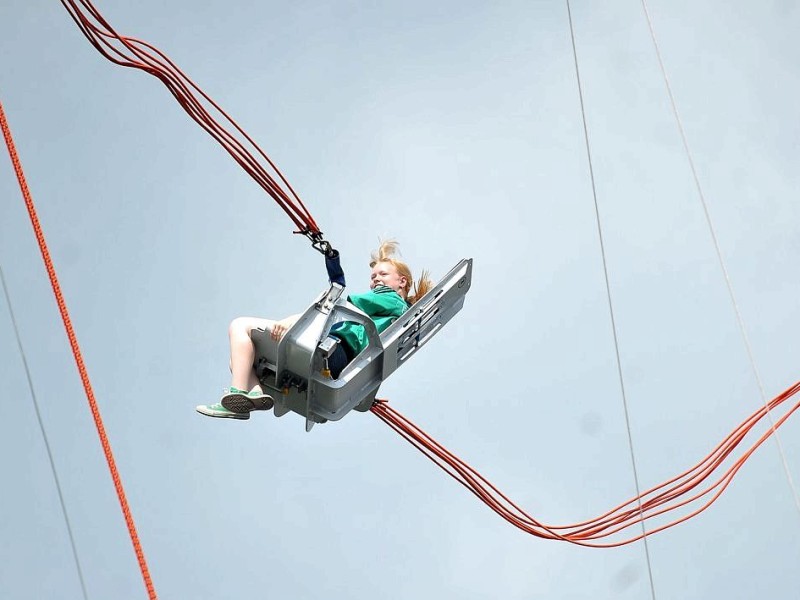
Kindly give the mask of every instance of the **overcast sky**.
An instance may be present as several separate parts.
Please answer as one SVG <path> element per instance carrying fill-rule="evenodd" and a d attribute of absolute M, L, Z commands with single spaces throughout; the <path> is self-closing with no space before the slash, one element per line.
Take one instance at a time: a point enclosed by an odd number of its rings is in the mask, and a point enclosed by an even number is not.
<path fill-rule="evenodd" d="M 302 310 L 327 286 L 323 262 L 266 194 L 183 112 L 156 78 L 103 60 L 55 0 L 4 1 L 0 9 L 0 99 L 13 129 L 158 594 L 165 599 L 287 598 L 292 599 L 452 598 L 481 599 L 652 598 L 644 544 L 602 551 L 541 540 L 510 527 L 367 412 L 305 431 L 299 415 L 256 414 L 248 422 L 206 419 L 193 406 L 216 401 L 228 381 L 227 323 L 239 314 L 277 318 Z M 397 237 L 407 262 L 440 278 L 462 257 L 474 258 L 474 280 L 462 313 L 381 388 L 381 396 L 478 469 L 536 518 L 561 525 L 595 517 L 635 493 L 582 125 L 565 2 L 551 1 L 330 2 L 97 0 L 96 6 L 121 33 L 147 40 L 165 51 L 254 137 L 283 171 L 342 256 L 351 292 L 367 289 L 369 253 L 383 235 Z M 636 465 L 642 488 L 688 469 L 763 403 L 676 126 L 640 1 L 617 0 L 571 5 Z M 795 1 L 651 0 L 649 8 L 723 255 L 766 393 L 772 397 L 798 380 L 800 211 L 799 8 Z M 140 599 L 147 595 L 10 162 L 0 158 L 0 259 L 54 457 L 89 598 Z M 718 502 L 701 516 L 649 539 L 652 583 L 656 598 L 796 598 L 800 583 L 800 516 L 775 442 L 753 455 Z M 6 303 L 0 315 L 2 493 L 0 497 L 0 596 L 11 599 L 84 598 Z M 779 432 L 790 472 L 800 485 L 800 416 Z"/>

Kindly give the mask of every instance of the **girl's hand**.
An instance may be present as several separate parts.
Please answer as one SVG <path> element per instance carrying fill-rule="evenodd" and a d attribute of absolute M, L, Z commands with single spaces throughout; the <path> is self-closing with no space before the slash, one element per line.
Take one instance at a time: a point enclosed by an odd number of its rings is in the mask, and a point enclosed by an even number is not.
<path fill-rule="evenodd" d="M 286 319 L 279 321 L 274 324 L 272 328 L 271 336 L 273 340 L 278 341 L 283 337 L 288 330 L 294 323 L 296 319 L 292 319 L 291 317 Z"/>
<path fill-rule="evenodd" d="M 286 326 L 280 322 L 276 322 L 272 327 L 271 336 L 273 340 L 278 341 L 283 337 L 287 330 Z"/>

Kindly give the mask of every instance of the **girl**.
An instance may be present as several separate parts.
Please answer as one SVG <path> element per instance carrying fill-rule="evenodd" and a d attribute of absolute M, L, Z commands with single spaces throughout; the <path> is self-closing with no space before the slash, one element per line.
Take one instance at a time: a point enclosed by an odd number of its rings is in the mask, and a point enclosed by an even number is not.
<path fill-rule="evenodd" d="M 298 319 L 300 315 L 293 315 L 279 321 L 248 317 L 240 317 L 233 320 L 229 326 L 231 383 L 218 403 L 210 405 L 200 405 L 196 407 L 197 412 L 212 417 L 247 420 L 252 410 L 270 410 L 273 406 L 273 399 L 262 391 L 254 370 L 255 349 L 250 334 L 253 329 L 259 328 L 269 332 L 274 345 L 266 350 L 274 355 L 266 357 L 268 362 L 275 363 L 278 342 Z M 348 301 L 373 319 L 380 334 L 431 288 L 431 282 L 426 271 L 422 272 L 420 279 L 415 285 L 410 269 L 407 264 L 396 258 L 397 242 L 390 240 L 381 243 L 377 252 L 372 253 L 370 291 L 364 294 L 348 296 Z M 340 343 L 329 359 L 329 367 L 335 379 L 345 366 L 367 346 L 367 336 L 363 326 L 354 322 L 342 322 L 333 327 L 328 335 L 339 338 Z"/>

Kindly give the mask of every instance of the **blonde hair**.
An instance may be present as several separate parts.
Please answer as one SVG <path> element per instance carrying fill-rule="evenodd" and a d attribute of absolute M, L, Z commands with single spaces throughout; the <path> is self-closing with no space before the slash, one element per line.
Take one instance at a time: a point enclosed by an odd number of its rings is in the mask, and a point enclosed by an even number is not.
<path fill-rule="evenodd" d="M 406 300 L 409 304 L 413 304 L 424 296 L 432 287 L 429 273 L 426 269 L 421 272 L 419 279 L 415 282 L 409 266 L 404 262 L 396 257 L 399 245 L 396 240 L 391 239 L 389 240 L 381 241 L 378 250 L 371 253 L 371 257 L 370 268 L 374 267 L 377 263 L 384 262 L 391 264 L 395 267 L 399 275 L 406 278 L 407 282 L 406 296 Z"/>

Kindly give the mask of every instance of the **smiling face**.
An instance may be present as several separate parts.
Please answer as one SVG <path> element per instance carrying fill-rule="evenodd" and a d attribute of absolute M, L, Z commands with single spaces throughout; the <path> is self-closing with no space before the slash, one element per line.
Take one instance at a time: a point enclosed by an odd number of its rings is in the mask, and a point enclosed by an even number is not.
<path fill-rule="evenodd" d="M 376 262 L 372 269 L 371 275 L 370 290 L 378 286 L 387 286 L 395 290 L 401 297 L 406 298 L 407 294 L 408 282 L 407 278 L 399 273 L 395 265 L 387 261 Z"/>

